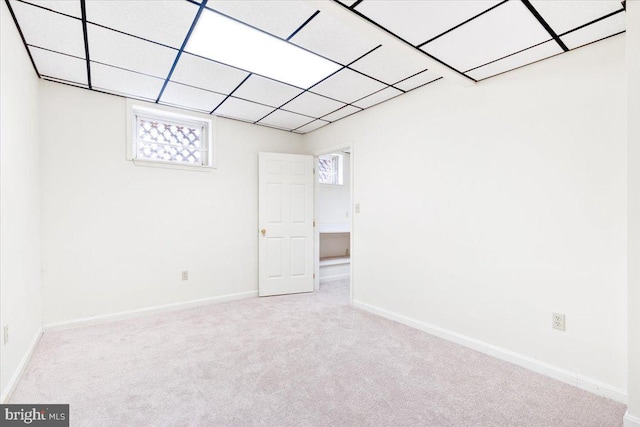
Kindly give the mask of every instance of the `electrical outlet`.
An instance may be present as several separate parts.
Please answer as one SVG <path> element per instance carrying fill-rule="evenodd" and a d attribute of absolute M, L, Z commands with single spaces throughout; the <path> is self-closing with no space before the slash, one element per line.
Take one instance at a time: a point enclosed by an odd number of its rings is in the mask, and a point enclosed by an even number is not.
<path fill-rule="evenodd" d="M 186 271 L 182 271 L 182 280 L 185 281 L 189 280 L 189 272 L 185 270 Z"/>
<path fill-rule="evenodd" d="M 552 313 L 552 328 L 560 330 L 565 331 L 565 316 L 564 314 L 556 313 Z"/>
<path fill-rule="evenodd" d="M 9 339 L 9 325 L 5 325 L 3 328 L 3 344 L 5 345 L 8 343 Z"/>

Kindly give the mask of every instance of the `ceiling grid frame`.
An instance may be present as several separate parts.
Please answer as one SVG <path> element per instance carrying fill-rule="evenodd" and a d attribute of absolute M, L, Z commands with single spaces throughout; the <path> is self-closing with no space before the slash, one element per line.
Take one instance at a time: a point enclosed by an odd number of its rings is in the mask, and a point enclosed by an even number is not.
<path fill-rule="evenodd" d="M 379 45 L 357 58 L 350 63 L 346 65 L 344 65 L 338 70 L 306 89 L 301 93 L 297 95 L 293 98 L 289 100 L 275 109 L 270 113 L 266 115 L 259 120 L 254 123 L 256 124 L 267 117 L 288 104 L 290 102 L 307 92 L 310 92 L 316 95 L 324 96 L 324 95 L 314 92 L 311 89 L 316 86 L 342 71 L 348 68 L 348 66 L 376 50 L 382 46 Z M 339 108 L 343 108 L 344 106 L 351 105 L 350 103 L 345 103 L 342 101 L 327 97 L 328 98 L 345 104 L 347 104 Z M 306 126 L 306 124 L 291 130 L 294 131 L 301 127 Z M 325 116 L 332 113 L 332 112 L 325 114 Z"/>
<path fill-rule="evenodd" d="M 73 9 L 56 7 L 57 11 L 47 7 L 46 3 L 41 2 L 33 3 L 28 0 L 5 0 L 9 10 L 26 50 L 35 72 L 38 77 L 53 82 L 109 94 L 147 100 L 130 93 L 111 92 L 94 86 L 92 68 L 93 64 L 120 70 L 149 78 L 156 79 L 157 77 L 147 73 L 93 59 L 91 55 L 91 36 L 88 30 L 88 24 L 90 24 L 153 44 L 168 48 L 176 52 L 176 56 L 164 81 L 155 102 L 162 103 L 162 96 L 171 79 L 188 41 L 190 35 L 198 21 L 199 16 L 205 8 L 233 20 L 285 41 L 288 42 L 312 20 L 320 13 L 325 13 L 324 9 L 319 8 L 310 16 L 291 34 L 285 39 L 277 36 L 219 11 L 211 8 L 211 3 L 207 1 L 182 0 L 198 6 L 198 11 L 179 49 L 162 43 L 123 31 L 101 24 L 99 17 L 87 16 L 87 5 L 86 0 L 77 0 L 80 6 L 80 16 L 74 16 L 69 13 L 78 14 Z M 379 48 L 379 45 L 353 61 L 343 64 L 327 58 L 303 47 L 299 48 L 309 51 L 341 66 L 338 70 L 307 88 L 298 88 L 302 91 L 283 104 L 276 107 L 235 95 L 236 91 L 254 74 L 249 70 L 245 70 L 208 58 L 197 55 L 194 56 L 228 67 L 248 73 L 240 83 L 231 90 L 225 89 L 225 93 L 180 82 L 174 82 L 180 85 L 223 96 L 223 100 L 217 105 L 213 109 L 209 114 L 215 114 L 219 107 L 228 100 L 235 99 L 257 105 L 273 108 L 271 112 L 252 123 L 269 127 L 274 127 L 266 123 L 261 123 L 262 120 L 279 110 L 285 113 L 292 113 L 302 117 L 308 117 L 311 121 L 288 131 L 290 132 L 305 133 L 334 122 L 373 106 L 442 79 L 442 75 L 437 76 L 432 80 L 428 74 L 424 74 L 422 81 L 431 80 L 425 83 L 412 87 L 415 82 L 408 82 L 424 73 L 433 72 L 427 67 L 421 71 L 414 73 L 395 82 L 386 82 L 367 74 L 372 68 L 361 70 L 355 69 L 351 65 L 358 60 Z M 624 27 L 620 28 L 619 19 L 617 25 L 612 22 L 572 39 L 572 48 L 566 47 L 561 37 L 571 34 L 614 16 L 626 10 L 623 6 L 604 15 L 562 32 L 554 30 L 550 22 L 556 25 L 557 18 L 553 16 L 561 17 L 562 15 L 551 15 L 552 21 L 545 19 L 547 15 L 539 13 L 529 0 L 504 0 L 475 15 L 422 43 L 418 46 L 423 46 L 440 37 L 451 32 L 485 14 L 509 2 L 521 2 L 546 31 L 551 38 L 527 47 L 465 70 L 459 70 L 449 66 L 446 62 L 399 37 L 389 29 L 385 28 L 358 11 L 358 6 L 374 0 L 357 0 L 349 5 L 333 0 L 333 2 L 338 4 L 348 13 L 354 14 L 374 25 L 398 40 L 419 51 L 427 57 L 449 68 L 474 82 L 481 81 L 543 60 L 571 50 L 580 48 L 617 35 L 625 32 Z M 76 56 L 68 53 L 68 48 L 52 43 L 42 43 L 48 47 L 37 45 L 38 39 L 29 43 L 33 29 L 33 25 L 27 29 L 32 32 L 24 33 L 20 23 L 27 12 L 21 8 L 16 12 L 11 5 L 21 3 L 27 5 L 31 8 L 38 8 L 45 11 L 74 19 L 80 22 L 82 26 L 82 44 L 85 57 L 81 59 L 79 50 Z M 315 92 L 311 89 L 346 69 L 359 75 L 364 79 L 370 79 L 385 86 L 348 103 L 324 94 Z M 307 92 L 340 103 L 340 107 L 319 117 L 314 116 L 324 112 L 320 109 L 310 110 L 314 115 L 305 114 L 303 104 L 297 104 L 303 110 L 287 109 L 286 106 Z M 528 54 L 514 61 L 509 59 L 546 44 L 553 40 L 562 50 L 558 53 L 535 59 L 540 53 Z M 385 91 L 389 92 L 390 87 L 400 92 L 390 98 L 371 105 L 360 104 L 364 107 L 359 107 L 356 103 Z M 80 78 L 78 63 L 73 61 L 67 63 L 56 60 L 55 54 L 84 61 L 86 65 L 87 85 L 78 81 L 72 81 Z M 66 74 L 73 80 L 68 80 L 53 72 L 52 64 L 62 67 L 75 67 L 68 70 L 77 70 Z M 466 74 L 481 68 L 496 63 L 500 64 L 483 71 L 486 77 L 481 75 L 476 79 Z M 44 65 L 48 64 L 47 74 L 41 74 L 38 64 L 42 60 Z M 47 56 L 40 53 L 36 59 L 31 49 L 39 49 L 38 52 L 50 52 L 53 56 Z M 255 75 L 277 83 L 291 85 L 262 75 Z M 525 60 L 525 62 L 512 68 L 502 69 L 503 66 L 511 67 L 521 60 Z M 130 64 L 125 61 L 125 65 L 139 68 L 134 62 Z M 402 87 L 395 87 L 405 81 L 408 83 Z M 342 117 L 340 111 L 350 112 Z M 333 120 L 323 119 L 323 117 L 335 118 Z M 333 89 L 334 95 L 337 88 L 334 84 Z M 299 13 L 293 17 L 302 18 Z M 590 19 L 597 15 L 592 13 Z M 115 26 L 123 28 L 112 21 Z M 589 37 L 598 38 L 592 41 Z M 60 26 L 65 23 L 55 23 Z M 350 80 L 342 79 L 345 83 Z M 600 12 L 607 11 L 600 8 Z M 186 110 L 191 106 L 184 106 Z M 577 23 L 575 18 L 572 23 Z M 375 88 L 369 86 L 369 90 Z M 200 107 L 197 111 L 203 111 Z M 589 15 L 583 14 L 585 18 Z M 505 60 L 504 64 L 499 62 Z M 545 9 L 545 13 L 550 13 Z M 110 58 L 105 58 L 110 62 Z M 225 116 L 233 119 L 234 117 Z M 246 121 L 241 119 L 235 120 Z"/>
<path fill-rule="evenodd" d="M 82 25 L 84 41 L 85 55 L 87 74 L 87 81 L 89 89 L 92 89 L 91 71 L 89 45 L 88 35 L 87 28 L 86 5 L 86 0 L 80 0 L 81 11 L 82 21 Z"/>
<path fill-rule="evenodd" d="M 206 5 L 208 0 L 202 0 L 202 3 L 200 5 L 195 17 L 183 42 L 178 52 L 171 68 L 167 76 L 160 92 L 155 102 L 158 104 L 174 72 L 178 62 L 184 50 L 195 27 L 202 13 L 203 8 L 207 6 Z M 86 0 L 80 0 L 84 2 Z"/>

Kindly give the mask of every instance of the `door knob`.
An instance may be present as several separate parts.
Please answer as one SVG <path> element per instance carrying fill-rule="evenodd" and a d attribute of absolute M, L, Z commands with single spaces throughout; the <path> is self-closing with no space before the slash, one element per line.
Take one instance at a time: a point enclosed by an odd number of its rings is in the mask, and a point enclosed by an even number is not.
<path fill-rule="evenodd" d="M 266 228 L 265 230 L 264 228 L 260 230 L 261 234 L 264 236 L 266 235 Z"/>

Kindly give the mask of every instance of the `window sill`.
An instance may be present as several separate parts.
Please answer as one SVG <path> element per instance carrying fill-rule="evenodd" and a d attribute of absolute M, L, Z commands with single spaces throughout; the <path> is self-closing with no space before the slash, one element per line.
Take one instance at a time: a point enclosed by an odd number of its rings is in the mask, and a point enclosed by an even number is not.
<path fill-rule="evenodd" d="M 150 160 L 132 159 L 133 164 L 137 166 L 160 168 L 182 170 L 188 170 L 202 172 L 211 172 L 214 168 L 213 166 L 191 165 Z"/>

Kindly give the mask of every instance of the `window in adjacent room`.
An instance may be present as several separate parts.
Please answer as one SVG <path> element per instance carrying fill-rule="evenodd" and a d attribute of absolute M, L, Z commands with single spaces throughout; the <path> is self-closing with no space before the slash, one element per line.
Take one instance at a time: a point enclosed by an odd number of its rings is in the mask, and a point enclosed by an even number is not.
<path fill-rule="evenodd" d="M 131 136 L 129 147 L 129 157 L 135 162 L 148 163 L 155 163 L 160 166 L 165 165 L 173 165 L 191 167 L 215 167 L 213 153 L 212 120 L 155 109 L 140 106 L 132 105 L 130 110 Z"/>
<path fill-rule="evenodd" d="M 343 185 L 343 156 L 339 154 L 327 154 L 319 157 L 318 170 L 318 178 L 320 184 L 338 185 Z"/>

